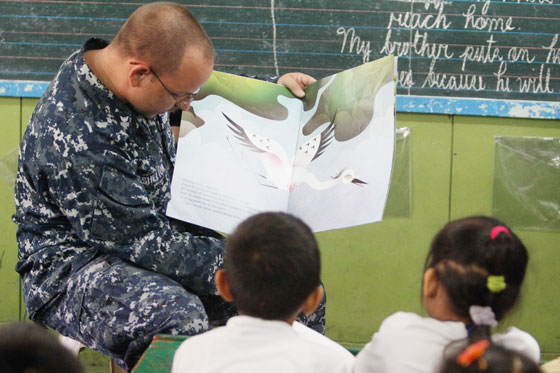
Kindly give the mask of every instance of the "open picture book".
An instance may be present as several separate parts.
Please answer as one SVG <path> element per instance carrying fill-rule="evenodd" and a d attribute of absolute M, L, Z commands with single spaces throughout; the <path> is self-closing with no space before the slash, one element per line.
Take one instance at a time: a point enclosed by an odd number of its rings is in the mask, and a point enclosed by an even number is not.
<path fill-rule="evenodd" d="M 395 128 L 396 58 L 389 56 L 321 79 L 306 88 L 303 100 L 294 96 L 287 88 L 276 84 L 216 71 L 203 86 L 189 110 L 183 111 L 170 199 L 167 209 L 168 216 L 229 234 L 245 218 L 262 211 L 283 211 L 297 216 L 307 223 L 315 232 L 381 221 L 387 198 L 393 163 Z"/>

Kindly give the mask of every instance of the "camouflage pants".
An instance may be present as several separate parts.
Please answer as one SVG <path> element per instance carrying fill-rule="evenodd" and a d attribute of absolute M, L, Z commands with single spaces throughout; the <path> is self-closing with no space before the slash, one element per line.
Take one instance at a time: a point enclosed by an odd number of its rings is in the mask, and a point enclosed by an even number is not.
<path fill-rule="evenodd" d="M 115 257 L 101 256 L 90 263 L 72 276 L 64 292 L 47 304 L 35 317 L 36 321 L 52 328 L 62 334 L 79 341 L 88 347 L 110 357 L 121 367 L 130 371 L 137 362 L 156 334 L 170 334 L 193 335 L 207 331 L 210 325 L 223 325 L 228 318 L 236 314 L 234 307 L 217 296 L 198 296 L 187 291 L 179 284 L 166 276 L 136 267 Z M 325 324 L 325 299 L 315 314 L 300 317 L 300 321 L 323 333 Z"/>

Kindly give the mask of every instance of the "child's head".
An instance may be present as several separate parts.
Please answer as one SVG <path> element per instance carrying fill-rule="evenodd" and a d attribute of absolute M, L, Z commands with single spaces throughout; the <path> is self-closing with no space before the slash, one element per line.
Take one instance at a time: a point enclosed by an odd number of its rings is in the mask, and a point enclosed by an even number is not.
<path fill-rule="evenodd" d="M 0 370 L 7 373 L 14 372 L 31 372 L 42 373 L 59 372 L 78 373 L 85 372 L 78 359 L 69 350 L 59 343 L 55 336 L 48 331 L 47 329 L 29 322 L 12 322 L 0 328 Z"/>
<path fill-rule="evenodd" d="M 224 299 L 233 300 L 240 314 L 271 320 L 287 320 L 302 310 L 307 313 L 312 313 L 322 299 L 323 293 L 320 284 L 320 256 L 318 245 L 310 228 L 301 220 L 291 215 L 282 213 L 262 213 L 251 217 L 240 224 L 235 231 L 226 239 L 224 271 L 219 271 L 216 276 L 217 285 Z M 223 281 L 224 277 L 227 286 L 224 292 Z"/>
<path fill-rule="evenodd" d="M 448 304 L 452 312 L 469 324 L 473 323 L 470 312 L 471 306 L 490 307 L 498 322 L 512 308 L 518 298 L 525 273 L 528 260 L 527 250 L 521 241 L 503 222 L 491 217 L 481 216 L 459 219 L 448 223 L 434 238 L 425 264 L 424 287 L 424 297 L 426 297 L 426 281 L 431 273 L 443 288 L 449 300 Z"/>
<path fill-rule="evenodd" d="M 482 339 L 463 348 L 457 351 L 457 345 L 450 349 L 458 352 L 448 354 L 443 363 L 440 373 L 502 373 L 506 372 L 511 373 L 540 373 L 541 370 L 537 364 L 523 354 L 492 343 L 488 340 Z"/>

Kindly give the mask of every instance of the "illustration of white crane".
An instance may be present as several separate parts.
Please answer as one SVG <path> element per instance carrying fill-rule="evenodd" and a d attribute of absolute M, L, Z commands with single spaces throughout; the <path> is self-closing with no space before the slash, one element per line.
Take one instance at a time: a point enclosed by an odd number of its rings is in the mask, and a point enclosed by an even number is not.
<path fill-rule="evenodd" d="M 292 191 L 303 183 L 316 190 L 325 190 L 341 183 L 361 186 L 368 183 L 357 178 L 355 170 L 351 168 L 345 168 L 336 175 L 327 180 L 320 180 L 307 170 L 307 166 L 321 155 L 332 141 L 334 136 L 334 118 L 324 130 L 298 148 L 293 161 L 290 160 L 283 147 L 277 142 L 271 139 L 254 133 L 243 128 L 222 112 L 228 123 L 228 127 L 233 133 L 236 139 L 244 146 L 254 152 L 259 153 L 259 159 L 265 169 L 265 175 L 260 175 L 271 187 Z"/>

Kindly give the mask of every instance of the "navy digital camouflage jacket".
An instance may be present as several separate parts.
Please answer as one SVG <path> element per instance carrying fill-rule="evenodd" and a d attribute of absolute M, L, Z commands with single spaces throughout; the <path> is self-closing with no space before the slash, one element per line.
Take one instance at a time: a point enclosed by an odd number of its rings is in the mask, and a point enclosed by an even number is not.
<path fill-rule="evenodd" d="M 64 289 L 68 276 L 101 254 L 113 255 L 145 268 L 171 277 L 196 294 L 215 294 L 214 273 L 223 263 L 223 238 L 214 232 L 171 221 L 164 214 L 170 195 L 170 185 L 175 154 L 175 146 L 166 115 L 157 116 L 149 120 L 118 99 L 97 79 L 84 60 L 84 51 L 106 47 L 107 43 L 99 39 L 90 39 L 63 63 L 58 73 L 40 100 L 31 118 L 21 144 L 15 191 L 16 213 L 12 219 L 18 225 L 17 238 L 19 249 L 16 269 L 22 276 L 25 302 L 30 316 Z"/>

